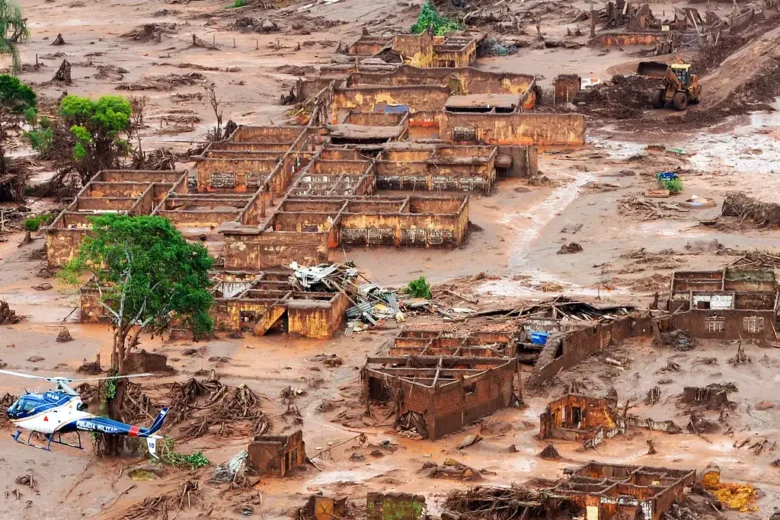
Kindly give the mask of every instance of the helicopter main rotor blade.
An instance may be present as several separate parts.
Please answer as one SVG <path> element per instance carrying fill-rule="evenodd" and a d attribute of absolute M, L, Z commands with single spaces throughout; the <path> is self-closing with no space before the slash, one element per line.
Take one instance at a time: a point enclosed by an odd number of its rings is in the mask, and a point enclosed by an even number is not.
<path fill-rule="evenodd" d="M 69 379 L 68 382 L 81 382 L 94 381 L 107 380 L 127 378 L 142 377 L 149 377 L 154 375 L 150 373 L 143 373 L 141 374 L 122 375 L 116 376 L 111 376 L 91 378 Z"/>
<path fill-rule="evenodd" d="M 34 379 L 47 380 L 51 378 L 49 378 L 42 376 L 33 375 L 16 372 L 5 370 L 0 370 L 0 374 L 4 374 L 23 378 Z"/>

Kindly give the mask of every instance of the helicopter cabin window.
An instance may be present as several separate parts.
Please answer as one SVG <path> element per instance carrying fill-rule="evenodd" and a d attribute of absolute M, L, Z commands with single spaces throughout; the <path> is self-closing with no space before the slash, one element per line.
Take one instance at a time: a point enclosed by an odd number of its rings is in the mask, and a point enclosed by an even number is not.
<path fill-rule="evenodd" d="M 34 410 L 38 405 L 38 403 L 32 401 L 28 401 L 24 403 L 23 407 L 23 411 L 25 412 L 29 412 Z"/>

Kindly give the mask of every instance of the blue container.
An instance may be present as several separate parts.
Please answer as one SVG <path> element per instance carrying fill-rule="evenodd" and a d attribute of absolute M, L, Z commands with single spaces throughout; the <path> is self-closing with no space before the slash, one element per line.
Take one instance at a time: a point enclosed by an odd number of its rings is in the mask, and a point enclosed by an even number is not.
<path fill-rule="evenodd" d="M 534 344 L 545 345 L 549 337 L 549 333 L 542 331 L 535 331 L 537 332 L 531 331 L 531 342 Z"/>

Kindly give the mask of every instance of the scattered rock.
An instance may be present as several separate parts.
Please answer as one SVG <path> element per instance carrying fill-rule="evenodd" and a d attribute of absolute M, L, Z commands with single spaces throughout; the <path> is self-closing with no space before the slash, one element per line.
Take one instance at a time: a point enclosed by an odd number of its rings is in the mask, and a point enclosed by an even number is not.
<path fill-rule="evenodd" d="M 581 245 L 575 242 L 572 242 L 567 244 L 562 245 L 557 254 L 573 254 L 578 253 L 584 251 Z"/>
<path fill-rule="evenodd" d="M 507 433 L 513 429 L 512 425 L 505 421 L 498 419 L 487 419 L 481 423 L 480 432 L 484 435 L 499 435 Z"/>
<path fill-rule="evenodd" d="M 62 35 L 63 34 L 58 34 L 54 42 L 50 45 L 55 46 L 61 46 L 66 44 L 66 43 Z"/>
<path fill-rule="evenodd" d="M 73 340 L 73 339 L 69 331 L 66 327 L 65 327 L 60 328 L 60 329 L 56 339 L 56 341 L 61 343 L 64 342 L 68 342 Z"/>
<path fill-rule="evenodd" d="M 50 290 L 54 287 L 49 283 L 43 283 L 36 286 L 31 287 L 37 291 L 45 291 Z"/>
<path fill-rule="evenodd" d="M 243 339 L 244 335 L 240 332 L 242 331 L 235 331 L 228 334 L 228 337 L 232 339 Z"/>
<path fill-rule="evenodd" d="M 356 452 L 351 454 L 350 459 L 351 461 L 356 462 L 365 460 L 365 456 Z"/>
<path fill-rule="evenodd" d="M 325 399 L 316 407 L 315 411 L 318 413 L 326 413 L 334 410 L 337 408 L 337 404 L 330 400 Z"/>
<path fill-rule="evenodd" d="M 548 460 L 557 460 L 561 458 L 560 455 L 552 444 L 548 443 L 547 445 L 537 456 L 543 459 Z"/>
<path fill-rule="evenodd" d="M 7 302 L 3 300 L 0 300 L 0 324 L 14 324 L 20 322 L 22 318 L 16 315 L 15 311 L 11 310 Z"/>
<path fill-rule="evenodd" d="M 335 354 L 319 354 L 313 357 L 311 360 L 321 362 L 326 366 L 333 368 L 343 365 L 343 361 L 340 357 Z"/>
<path fill-rule="evenodd" d="M 46 359 L 40 356 L 32 356 L 26 360 L 29 362 L 36 363 L 44 360 Z"/>
<path fill-rule="evenodd" d="M 93 77 L 96 79 L 116 81 L 120 81 L 124 78 L 124 74 L 127 74 L 129 71 L 121 67 L 114 65 L 97 65 L 97 74 Z"/>
<path fill-rule="evenodd" d="M 761 400 L 755 407 L 755 409 L 761 411 L 768 410 L 774 408 L 774 404 L 768 401 L 764 400 Z"/>
<path fill-rule="evenodd" d="M 467 447 L 471 446 L 481 441 L 482 439 L 481 435 L 476 435 L 472 434 L 467 436 L 457 447 L 457 449 L 463 449 Z"/>

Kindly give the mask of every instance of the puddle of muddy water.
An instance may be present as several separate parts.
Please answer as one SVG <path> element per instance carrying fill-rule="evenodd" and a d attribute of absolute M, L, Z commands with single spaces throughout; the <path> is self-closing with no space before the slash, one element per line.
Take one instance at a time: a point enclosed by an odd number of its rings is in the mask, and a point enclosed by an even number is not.
<path fill-rule="evenodd" d="M 700 134 L 686 145 L 689 152 L 694 152 L 690 158 L 692 164 L 700 170 L 711 170 L 726 166 L 739 172 L 754 173 L 775 173 L 780 167 L 780 137 L 777 132 L 780 127 L 780 97 L 771 106 L 779 112 L 750 114 L 750 124 L 736 127 L 732 132 L 724 134 Z"/>

